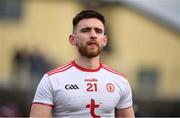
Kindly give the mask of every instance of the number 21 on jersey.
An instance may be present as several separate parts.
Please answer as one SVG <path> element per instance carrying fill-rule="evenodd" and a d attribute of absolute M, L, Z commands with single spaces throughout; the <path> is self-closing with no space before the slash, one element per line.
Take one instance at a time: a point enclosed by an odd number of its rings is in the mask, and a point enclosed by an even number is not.
<path fill-rule="evenodd" d="M 88 83 L 86 84 L 87 86 L 87 90 L 86 88 L 87 92 L 97 92 L 97 83 Z"/>

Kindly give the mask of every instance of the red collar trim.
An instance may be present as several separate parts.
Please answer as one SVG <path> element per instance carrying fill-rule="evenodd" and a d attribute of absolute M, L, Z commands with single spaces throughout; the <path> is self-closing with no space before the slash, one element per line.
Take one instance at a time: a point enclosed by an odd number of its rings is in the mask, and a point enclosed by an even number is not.
<path fill-rule="evenodd" d="M 78 69 L 82 71 L 91 72 L 96 72 L 100 70 L 102 66 L 101 62 L 99 66 L 99 67 L 95 69 L 90 69 L 82 67 L 75 63 L 74 59 L 73 62 L 72 62 L 74 66 Z"/>

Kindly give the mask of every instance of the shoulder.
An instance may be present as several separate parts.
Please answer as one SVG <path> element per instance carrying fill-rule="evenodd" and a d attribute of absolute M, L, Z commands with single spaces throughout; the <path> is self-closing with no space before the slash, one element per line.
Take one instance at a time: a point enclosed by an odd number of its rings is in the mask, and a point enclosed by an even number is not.
<path fill-rule="evenodd" d="M 59 67 L 49 71 L 48 73 L 47 71 L 47 75 L 50 76 L 58 73 L 63 72 L 69 69 L 73 66 L 73 61 L 70 61 L 64 64 Z"/>
<path fill-rule="evenodd" d="M 114 74 L 127 80 L 127 77 L 123 74 L 116 70 L 104 64 L 102 64 L 102 68 L 106 70 L 112 74 Z"/>

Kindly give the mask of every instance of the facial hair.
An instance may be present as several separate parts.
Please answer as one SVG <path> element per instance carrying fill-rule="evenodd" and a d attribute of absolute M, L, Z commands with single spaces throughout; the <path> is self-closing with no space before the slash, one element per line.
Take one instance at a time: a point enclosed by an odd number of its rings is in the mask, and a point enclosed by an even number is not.
<path fill-rule="evenodd" d="M 88 46 L 91 42 L 92 44 L 92 41 L 87 41 L 89 42 L 86 42 L 85 46 L 81 43 L 78 45 L 77 45 L 79 52 L 81 55 L 82 56 L 89 58 L 92 58 L 97 56 L 100 55 L 103 47 L 101 45 L 100 47 L 97 41 L 93 41 L 93 44 L 95 44 L 97 47 L 96 51 L 93 50 L 93 51 L 90 49 L 88 49 Z"/>

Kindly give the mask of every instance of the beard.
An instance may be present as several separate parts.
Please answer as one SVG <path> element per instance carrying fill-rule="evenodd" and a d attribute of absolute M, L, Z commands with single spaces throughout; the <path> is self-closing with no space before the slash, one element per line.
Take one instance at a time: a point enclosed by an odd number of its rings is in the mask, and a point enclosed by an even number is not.
<path fill-rule="evenodd" d="M 82 54 L 80 55 L 88 58 L 92 58 L 97 56 L 100 55 L 103 47 L 102 46 L 98 46 L 100 45 L 95 41 L 88 41 L 85 45 L 84 47 L 84 45 L 80 43 L 81 44 L 77 45 L 77 47 L 79 51 L 79 53 Z M 95 45 L 97 46 L 92 48 L 96 48 L 97 49 L 92 49 L 88 46 L 91 45 L 92 42 L 94 46 Z"/>

